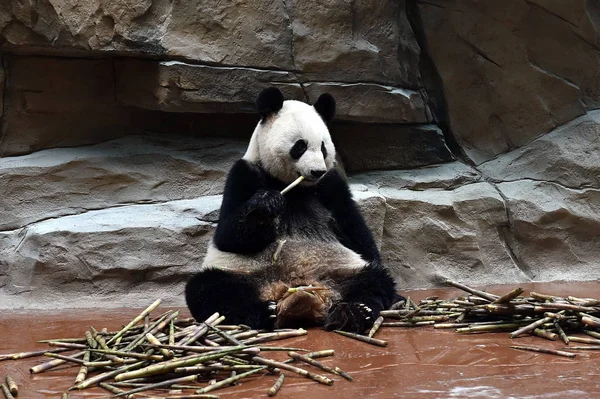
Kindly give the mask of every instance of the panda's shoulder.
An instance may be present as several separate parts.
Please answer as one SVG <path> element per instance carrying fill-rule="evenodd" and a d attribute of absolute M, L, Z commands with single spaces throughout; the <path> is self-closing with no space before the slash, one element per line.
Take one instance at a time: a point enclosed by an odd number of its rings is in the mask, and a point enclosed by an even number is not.
<path fill-rule="evenodd" d="M 260 177 L 265 173 L 263 169 L 258 165 L 250 162 L 244 159 L 238 159 L 233 165 L 230 170 L 230 175 L 236 175 L 240 177 Z"/>

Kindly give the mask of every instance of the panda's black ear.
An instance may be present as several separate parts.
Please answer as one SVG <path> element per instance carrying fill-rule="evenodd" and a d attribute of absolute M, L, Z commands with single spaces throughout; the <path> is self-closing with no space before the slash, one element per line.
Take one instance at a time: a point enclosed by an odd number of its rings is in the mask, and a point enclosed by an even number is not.
<path fill-rule="evenodd" d="M 322 119 L 326 122 L 330 122 L 334 118 L 336 109 L 336 102 L 333 96 L 329 93 L 321 94 L 314 105 L 314 107 L 319 114 L 321 115 Z"/>
<path fill-rule="evenodd" d="M 282 108 L 284 100 L 283 94 L 278 88 L 274 87 L 270 87 L 263 90 L 258 96 L 256 102 L 258 112 L 262 118 L 266 118 L 268 116 L 277 112 Z"/>

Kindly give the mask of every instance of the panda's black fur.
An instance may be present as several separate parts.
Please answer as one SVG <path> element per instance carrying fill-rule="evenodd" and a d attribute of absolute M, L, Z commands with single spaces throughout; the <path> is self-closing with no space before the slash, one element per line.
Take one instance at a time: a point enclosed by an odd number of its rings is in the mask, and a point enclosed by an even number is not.
<path fill-rule="evenodd" d="M 310 276 L 325 281 L 338 295 L 324 319 L 316 321 L 327 330 L 339 329 L 354 332 L 363 332 L 372 325 L 379 311 L 385 309 L 401 297 L 397 295 L 394 280 L 381 262 L 380 255 L 372 235 L 352 198 L 348 185 L 336 168 L 330 169 L 315 184 L 295 187 L 284 196 L 280 192 L 287 184 L 272 176 L 260 166 L 241 159 L 234 164 L 228 175 L 213 244 L 219 251 L 252 257 L 274 244 L 278 237 L 295 237 L 321 243 L 341 244 L 361 256 L 365 263 L 364 267 L 346 272 L 341 264 L 339 270 L 318 269 L 318 276 Z M 216 310 L 225 316 L 228 323 L 249 325 L 254 328 L 272 329 L 275 322 L 275 304 L 264 297 L 263 291 L 268 284 L 278 280 L 286 281 L 295 270 L 289 270 L 284 263 L 248 273 L 236 273 L 216 267 L 207 267 L 192 277 L 185 288 L 187 305 L 195 319 L 204 320 Z M 283 100 L 279 90 L 270 88 L 262 92 L 257 101 L 257 106 L 263 122 L 281 109 Z M 314 107 L 325 121 L 330 121 L 335 111 L 335 103 L 332 96 L 319 98 Z M 316 320 L 302 320 L 307 327 Z"/>

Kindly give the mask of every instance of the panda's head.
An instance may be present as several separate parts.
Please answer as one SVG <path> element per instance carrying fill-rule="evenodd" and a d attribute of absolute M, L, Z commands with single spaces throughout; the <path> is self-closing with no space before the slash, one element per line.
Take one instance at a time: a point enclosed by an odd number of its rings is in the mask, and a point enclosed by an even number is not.
<path fill-rule="evenodd" d="M 330 94 L 322 94 L 313 106 L 299 101 L 291 100 L 284 100 L 283 95 L 279 89 L 271 87 L 262 91 L 257 98 L 257 108 L 261 118 L 252 136 L 246 153 L 243 158 L 249 162 L 261 165 L 269 174 L 285 183 L 290 183 L 301 175 L 305 177 L 303 184 L 313 184 L 328 171 L 335 167 L 335 149 L 326 123 L 330 121 L 335 114 L 335 100 Z"/>

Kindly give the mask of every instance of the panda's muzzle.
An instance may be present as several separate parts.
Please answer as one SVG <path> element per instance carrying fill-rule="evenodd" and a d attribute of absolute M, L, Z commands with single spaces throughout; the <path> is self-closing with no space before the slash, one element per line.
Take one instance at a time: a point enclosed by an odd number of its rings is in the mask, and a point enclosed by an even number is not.
<path fill-rule="evenodd" d="M 312 177 L 316 179 L 318 179 L 323 176 L 326 172 L 326 170 L 311 170 L 310 172 Z"/>

